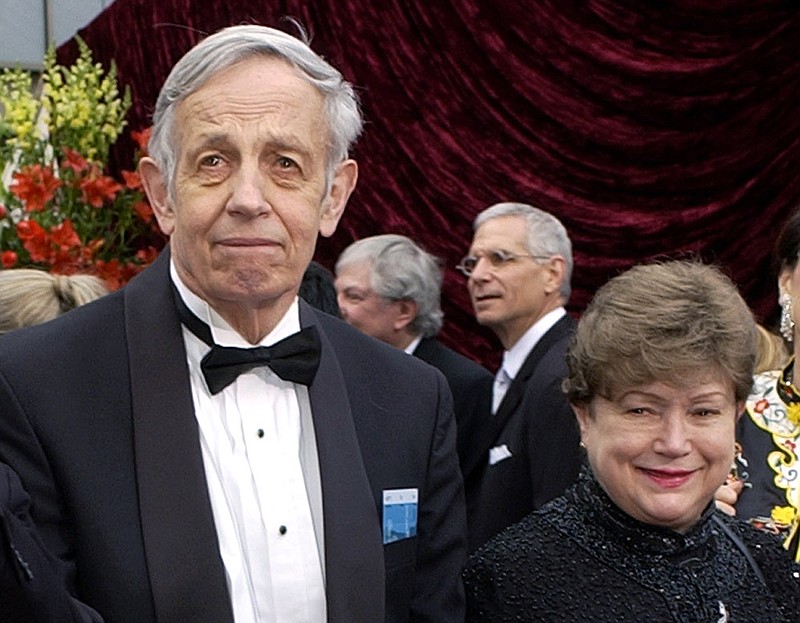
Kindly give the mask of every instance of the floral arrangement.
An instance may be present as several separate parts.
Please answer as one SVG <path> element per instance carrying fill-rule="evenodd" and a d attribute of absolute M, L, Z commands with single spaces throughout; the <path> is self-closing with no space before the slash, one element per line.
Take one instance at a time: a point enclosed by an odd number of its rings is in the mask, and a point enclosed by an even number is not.
<path fill-rule="evenodd" d="M 122 134 L 126 125 L 125 116 L 132 104 L 129 89 L 120 94 L 115 65 L 106 73 L 99 63 L 95 64 L 88 46 L 78 37 L 79 57 L 71 67 L 56 64 L 54 48 L 47 53 L 37 95 L 29 72 L 6 69 L 0 75 L 0 170 L 2 177 L 0 188 L 0 264 L 5 268 L 28 266 L 63 274 L 86 273 L 100 276 L 111 289 L 117 289 L 153 260 L 164 243 L 136 171 L 123 170 L 119 180 L 107 173 L 107 162 L 110 149 Z M 146 153 L 147 131 L 130 133 L 138 147 L 136 158 Z"/>

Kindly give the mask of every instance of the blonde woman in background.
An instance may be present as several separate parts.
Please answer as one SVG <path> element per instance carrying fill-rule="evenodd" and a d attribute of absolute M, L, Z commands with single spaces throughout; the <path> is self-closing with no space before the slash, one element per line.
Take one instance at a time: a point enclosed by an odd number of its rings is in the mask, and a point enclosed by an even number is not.
<path fill-rule="evenodd" d="M 15 329 L 41 323 L 55 318 L 70 310 L 107 294 L 108 290 L 104 283 L 97 277 L 89 275 L 56 275 L 37 269 L 20 268 L 0 270 L 0 335 Z"/>
<path fill-rule="evenodd" d="M 757 323 L 758 336 L 757 355 L 754 371 L 756 375 L 771 370 L 782 369 L 788 362 L 791 355 L 782 337 L 776 334 Z"/>

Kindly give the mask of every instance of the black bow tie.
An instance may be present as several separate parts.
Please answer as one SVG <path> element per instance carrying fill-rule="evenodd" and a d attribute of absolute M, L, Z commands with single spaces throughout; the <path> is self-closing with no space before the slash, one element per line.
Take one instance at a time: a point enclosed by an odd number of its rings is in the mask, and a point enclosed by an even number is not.
<path fill-rule="evenodd" d="M 261 366 L 268 366 L 283 380 L 308 385 L 312 383 L 319 365 L 320 355 L 320 343 L 316 327 L 310 326 L 268 347 L 262 346 L 250 348 L 227 347 L 214 344 L 210 328 L 189 310 L 177 291 L 174 291 L 175 301 L 181 321 L 194 335 L 213 348 L 201 359 L 201 369 L 211 394 L 216 394 L 235 381 L 239 375 Z"/>

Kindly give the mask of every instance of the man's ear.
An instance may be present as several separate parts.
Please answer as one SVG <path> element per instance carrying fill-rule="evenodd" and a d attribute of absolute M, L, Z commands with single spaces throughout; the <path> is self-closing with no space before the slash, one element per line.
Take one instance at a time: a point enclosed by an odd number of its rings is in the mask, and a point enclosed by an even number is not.
<path fill-rule="evenodd" d="M 549 294 L 560 291 L 562 285 L 566 277 L 566 261 L 561 255 L 553 255 L 544 266 L 546 270 L 546 278 L 545 293 Z"/>
<path fill-rule="evenodd" d="M 393 324 L 393 328 L 396 330 L 403 330 L 413 322 L 417 316 L 418 308 L 416 301 L 409 299 L 403 299 L 398 301 L 394 301 L 398 313 L 395 318 Z"/>
<path fill-rule="evenodd" d="M 171 205 L 168 188 L 164 177 L 154 160 L 149 157 L 143 157 L 139 163 L 139 172 L 142 183 L 152 208 L 163 233 L 168 236 L 173 232 L 175 219 L 174 211 Z"/>
<path fill-rule="evenodd" d="M 329 191 L 323 202 L 319 230 L 322 237 L 328 237 L 333 234 L 344 211 L 348 200 L 356 185 L 358 174 L 358 167 L 355 160 L 350 159 L 342 162 L 337 165 L 335 174 Z"/>

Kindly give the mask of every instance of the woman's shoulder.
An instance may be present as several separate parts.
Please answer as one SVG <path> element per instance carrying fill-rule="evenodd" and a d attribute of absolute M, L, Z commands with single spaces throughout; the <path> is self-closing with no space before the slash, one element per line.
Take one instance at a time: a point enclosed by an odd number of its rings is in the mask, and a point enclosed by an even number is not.
<path fill-rule="evenodd" d="M 467 622 L 472 623 L 491 621 L 495 623 L 522 620 L 564 621 L 573 619 L 564 606 L 576 598 L 577 585 L 583 578 L 577 577 L 572 558 L 574 552 L 569 540 L 538 510 L 524 519 L 501 532 L 469 557 L 463 576 L 467 599 Z"/>
<path fill-rule="evenodd" d="M 526 577 L 525 583 L 531 578 L 553 573 L 560 564 L 567 564 L 570 554 L 573 548 L 558 527 L 558 517 L 561 511 L 557 499 L 531 513 L 519 522 L 506 528 L 469 556 L 465 569 L 464 576 L 467 583 L 487 575 L 493 576 L 495 581 L 505 574 L 506 569 L 519 569 Z"/>
<path fill-rule="evenodd" d="M 558 531 L 545 513 L 540 510 L 530 514 L 519 522 L 508 527 L 490 540 L 470 556 L 470 560 L 482 560 L 502 563 L 511 558 L 518 559 L 532 554 L 539 555 L 550 548 L 553 544 L 562 542 Z"/>

